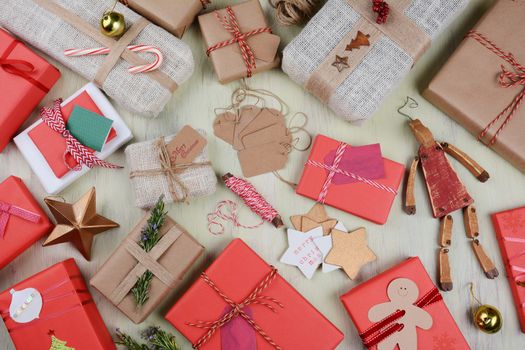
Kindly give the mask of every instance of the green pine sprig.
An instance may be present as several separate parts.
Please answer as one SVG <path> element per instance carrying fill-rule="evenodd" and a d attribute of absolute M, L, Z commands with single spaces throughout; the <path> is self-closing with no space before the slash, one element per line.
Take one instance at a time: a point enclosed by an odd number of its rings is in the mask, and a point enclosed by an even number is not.
<path fill-rule="evenodd" d="M 157 327 L 150 327 L 141 333 L 141 337 L 149 343 L 149 345 L 139 343 L 133 338 L 127 334 L 122 332 L 118 328 L 116 334 L 117 338 L 116 344 L 125 346 L 129 350 L 181 350 L 181 349 L 176 342 L 175 336 Z"/>
<path fill-rule="evenodd" d="M 156 244 L 160 241 L 161 237 L 159 234 L 167 216 L 167 212 L 165 212 L 165 204 L 162 196 L 161 196 L 151 211 L 151 214 L 146 224 L 142 229 L 140 239 L 138 245 L 146 252 L 151 251 Z M 149 299 L 149 291 L 152 280 L 154 276 L 152 272 L 148 270 L 140 277 L 138 279 L 131 291 L 138 307 L 144 305 Z"/>

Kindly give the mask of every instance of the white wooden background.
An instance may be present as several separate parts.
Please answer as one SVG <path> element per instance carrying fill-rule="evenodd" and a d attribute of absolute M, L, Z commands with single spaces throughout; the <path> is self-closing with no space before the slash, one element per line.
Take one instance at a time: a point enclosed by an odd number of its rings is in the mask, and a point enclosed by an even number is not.
<path fill-rule="evenodd" d="M 385 157 L 407 164 L 415 154 L 417 145 L 404 119 L 396 114 L 397 107 L 408 94 L 421 102 L 418 116 L 433 132 L 437 140 L 445 140 L 463 149 L 488 169 L 492 178 L 485 184 L 480 183 L 456 162 L 454 166 L 477 202 L 481 230 L 481 240 L 502 274 L 497 280 L 487 280 L 479 268 L 464 232 L 461 212 L 454 213 L 455 233 L 450 257 L 453 265 L 455 290 L 444 294 L 445 300 L 472 349 L 524 349 L 525 338 L 519 331 L 518 320 L 490 219 L 491 213 L 525 204 L 525 176 L 494 153 L 480 144 L 462 128 L 422 98 L 420 93 L 446 57 L 450 54 L 468 28 L 473 25 L 492 1 L 488 0 L 472 0 L 467 10 L 429 50 L 371 120 L 360 127 L 347 124 L 277 69 L 254 77 L 249 83 L 254 87 L 268 89 L 279 95 L 296 111 L 305 111 L 310 117 L 308 128 L 312 134 L 320 133 L 357 145 L 381 142 Z M 134 325 L 97 292 L 92 289 L 92 294 L 111 333 L 118 327 L 133 334 L 149 325 L 157 324 L 174 331 L 162 316 L 198 275 L 234 237 L 241 237 L 268 262 L 277 266 L 281 274 L 313 304 L 345 333 L 345 339 L 339 349 L 361 349 L 359 338 L 338 297 L 353 287 L 410 256 L 419 256 L 432 276 L 436 277 L 436 261 L 438 221 L 432 218 L 422 180 L 419 176 L 416 191 L 418 199 L 418 212 L 416 216 L 408 216 L 402 211 L 400 195 L 395 202 L 387 225 L 379 226 L 334 209 L 327 209 L 330 215 L 343 221 L 350 230 L 363 226 L 368 230 L 370 247 L 378 254 L 378 261 L 365 267 L 357 280 L 351 281 L 340 271 L 323 275 L 319 270 L 312 280 L 305 279 L 297 268 L 278 263 L 287 246 L 285 232 L 267 225 L 252 231 L 227 228 L 227 234 L 215 237 L 207 232 L 206 214 L 213 211 L 217 202 L 224 199 L 239 200 L 222 186 L 212 197 L 192 201 L 190 205 L 178 204 L 170 206 L 170 214 L 206 247 L 206 256 L 197 263 L 181 285 L 143 325 Z M 134 206 L 127 170 L 117 171 L 95 169 L 65 190 L 62 194 L 70 203 L 78 198 L 92 186 L 96 186 L 99 212 L 120 223 L 120 228 L 98 236 L 94 242 L 93 261 L 87 262 L 68 244 L 44 248 L 38 242 L 0 272 L 0 291 L 68 257 L 75 257 L 87 281 L 144 214 Z M 198 28 L 194 25 L 182 39 L 192 47 L 196 63 L 196 70 L 190 81 L 181 86 L 161 115 L 155 120 L 144 119 L 119 109 L 135 136 L 135 141 L 145 141 L 175 131 L 186 123 L 207 130 L 211 159 L 218 175 L 229 171 L 240 175 L 239 164 L 231 147 L 212 135 L 213 108 L 228 105 L 231 93 L 239 84 L 219 85 L 210 64 L 203 51 L 203 45 Z M 253 178 L 253 182 L 289 223 L 288 216 L 306 212 L 314 202 L 294 194 L 291 189 L 269 174 Z M 482 301 L 495 305 L 502 311 L 505 321 L 503 329 L 498 335 L 484 335 L 470 323 L 467 283 L 472 281 L 476 283 Z M 11 174 L 21 177 L 41 203 L 45 195 L 39 181 L 12 143 L 0 156 L 0 181 Z M 58 97 L 67 97 L 85 84 L 85 80 L 58 64 L 64 75 L 42 103 L 48 103 Z M 286 178 L 298 179 L 308 153 L 295 153 L 282 173 Z M 276 25 L 266 0 L 262 0 L 276 33 L 287 43 L 300 29 Z M 2 324 L 0 328 L 0 349 L 14 349 Z M 256 218 L 244 207 L 241 212 L 243 222 L 257 222 Z M 125 158 L 122 150 L 109 159 L 113 162 L 124 164 Z M 183 349 L 191 349 L 190 344 L 178 333 L 178 340 Z M 217 0 L 212 9 L 235 1 Z"/>

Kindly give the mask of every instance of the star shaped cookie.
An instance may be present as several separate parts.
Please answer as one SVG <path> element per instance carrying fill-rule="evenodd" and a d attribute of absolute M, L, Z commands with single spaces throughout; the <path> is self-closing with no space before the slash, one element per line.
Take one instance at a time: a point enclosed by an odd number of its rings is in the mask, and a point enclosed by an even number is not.
<path fill-rule="evenodd" d="M 310 210 L 307 214 L 301 215 L 296 215 L 291 217 L 290 219 L 294 228 L 298 231 L 305 232 L 309 231 L 320 225 L 323 229 L 323 234 L 328 235 L 332 229 L 336 226 L 338 220 L 328 217 L 324 206 L 320 203 L 316 203 Z"/>
<path fill-rule="evenodd" d="M 331 231 L 333 247 L 332 248 L 326 257 L 325 262 L 335 265 L 341 266 L 350 279 L 355 279 L 361 268 L 368 263 L 375 261 L 377 258 L 373 251 L 368 247 L 366 231 L 363 227 L 357 230 L 347 233 L 335 229 Z"/>

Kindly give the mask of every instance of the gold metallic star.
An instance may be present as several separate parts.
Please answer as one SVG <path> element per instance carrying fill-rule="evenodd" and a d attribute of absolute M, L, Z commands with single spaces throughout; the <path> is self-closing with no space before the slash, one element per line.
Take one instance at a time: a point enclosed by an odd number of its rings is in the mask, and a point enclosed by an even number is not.
<path fill-rule="evenodd" d="M 74 204 L 67 203 L 49 198 L 45 198 L 45 202 L 58 223 L 43 245 L 46 246 L 69 242 L 73 243 L 86 259 L 90 261 L 92 244 L 95 235 L 119 226 L 118 224 L 96 213 L 96 191 L 94 187 Z"/>
<path fill-rule="evenodd" d="M 332 64 L 332 66 L 336 67 L 339 72 L 341 72 L 345 69 L 349 68 L 348 59 L 348 57 L 346 56 L 341 57 L 341 56 L 336 55 L 336 59 Z"/>

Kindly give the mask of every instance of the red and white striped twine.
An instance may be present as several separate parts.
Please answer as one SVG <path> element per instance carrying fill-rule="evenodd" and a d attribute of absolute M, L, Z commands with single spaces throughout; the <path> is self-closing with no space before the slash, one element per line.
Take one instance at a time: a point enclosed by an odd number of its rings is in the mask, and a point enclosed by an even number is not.
<path fill-rule="evenodd" d="M 245 225 L 240 223 L 239 220 L 237 205 L 236 203 L 230 200 L 225 200 L 218 203 L 214 212 L 207 214 L 208 224 L 208 231 L 213 234 L 218 235 L 223 234 L 225 230 L 224 224 L 217 220 L 220 219 L 226 221 L 231 221 L 234 227 L 241 227 L 247 229 L 254 229 L 259 227 L 264 224 L 264 220 L 261 220 L 261 222 L 255 225 Z M 223 211 L 223 209 L 228 210 L 229 213 Z M 214 227 L 218 227 L 218 230 L 214 230 Z"/>
<path fill-rule="evenodd" d="M 133 74 L 150 72 L 158 69 L 163 62 L 163 55 L 159 48 L 149 45 L 127 45 L 127 50 L 134 52 L 145 52 L 153 54 L 155 57 L 155 61 L 149 64 L 128 67 L 128 71 Z M 90 56 L 97 55 L 102 55 L 110 53 L 110 49 L 106 47 L 98 47 L 100 48 L 76 49 L 68 49 L 64 51 L 64 55 L 70 57 Z"/>
<path fill-rule="evenodd" d="M 221 17 L 219 13 L 215 11 L 215 15 L 219 21 L 228 32 L 232 34 L 233 38 L 216 44 L 208 48 L 206 53 L 208 56 L 214 51 L 221 48 L 237 43 L 240 48 L 242 57 L 247 68 L 247 77 L 251 77 L 256 66 L 256 60 L 253 51 L 246 41 L 247 38 L 265 32 L 271 33 L 271 28 L 267 27 L 260 28 L 244 33 L 241 32 L 236 16 L 230 5 L 226 9 L 229 18 Z"/>
<path fill-rule="evenodd" d="M 489 142 L 490 147 L 497 141 L 497 138 L 501 132 L 509 123 L 518 111 L 525 98 L 525 67 L 518 62 L 512 53 L 508 52 L 505 52 L 494 43 L 482 34 L 472 29 L 466 36 L 475 40 L 511 65 L 514 70 L 514 72 L 509 71 L 505 66 L 501 65 L 501 72 L 498 78 L 499 85 L 504 88 L 509 88 L 523 85 L 522 92 L 518 93 L 505 109 L 492 120 L 478 136 L 478 140 L 482 140 L 488 132 L 502 117 L 506 115 L 505 119 Z"/>
<path fill-rule="evenodd" d="M 328 171 L 329 173 L 324 183 L 317 200 L 319 202 L 324 203 L 335 174 L 341 174 L 367 184 L 381 190 L 397 195 L 397 190 L 385 185 L 379 183 L 373 180 L 362 177 L 354 173 L 343 170 L 339 168 L 339 165 L 346 149 L 347 144 L 341 143 L 338 148 L 336 152 L 336 156 L 332 165 L 331 166 L 317 161 L 312 160 L 308 160 L 306 164 L 324 169 Z"/>

